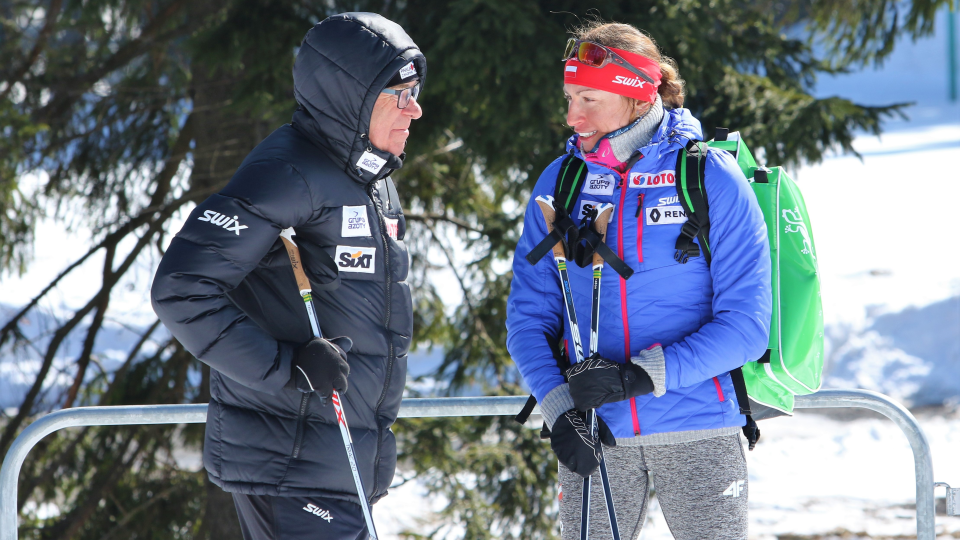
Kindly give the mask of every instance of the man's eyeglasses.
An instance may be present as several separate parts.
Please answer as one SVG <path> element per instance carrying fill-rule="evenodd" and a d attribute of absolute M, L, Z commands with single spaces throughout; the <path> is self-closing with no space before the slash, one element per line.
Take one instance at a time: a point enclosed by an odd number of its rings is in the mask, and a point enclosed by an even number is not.
<path fill-rule="evenodd" d="M 630 71 L 638 76 L 648 83 L 655 84 L 651 77 L 626 61 L 619 55 L 605 46 L 589 41 L 578 40 L 574 38 L 570 38 L 567 43 L 565 52 L 562 61 L 566 61 L 575 57 L 577 61 L 589 67 L 600 68 L 612 62 Z"/>
<path fill-rule="evenodd" d="M 382 90 L 382 93 L 390 94 L 398 96 L 397 106 L 399 109 L 403 109 L 407 107 L 412 99 L 418 98 L 421 88 L 421 83 L 418 81 L 415 86 L 401 89 L 389 89 L 389 88 Z"/>

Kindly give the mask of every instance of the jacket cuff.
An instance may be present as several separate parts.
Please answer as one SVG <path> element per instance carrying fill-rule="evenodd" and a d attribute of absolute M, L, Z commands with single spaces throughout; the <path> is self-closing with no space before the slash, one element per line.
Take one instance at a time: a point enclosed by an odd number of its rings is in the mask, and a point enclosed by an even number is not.
<path fill-rule="evenodd" d="M 574 402 L 569 389 L 569 384 L 565 383 L 558 386 L 549 392 L 540 403 L 540 411 L 548 427 L 552 430 L 555 422 L 557 418 L 569 410 L 575 408 Z"/>
<path fill-rule="evenodd" d="M 666 378 L 664 353 L 661 346 L 656 346 L 642 351 L 636 356 L 631 358 L 631 362 L 639 366 L 645 370 L 650 377 L 654 385 L 653 396 L 659 397 L 665 394 L 666 390 L 665 384 Z"/>

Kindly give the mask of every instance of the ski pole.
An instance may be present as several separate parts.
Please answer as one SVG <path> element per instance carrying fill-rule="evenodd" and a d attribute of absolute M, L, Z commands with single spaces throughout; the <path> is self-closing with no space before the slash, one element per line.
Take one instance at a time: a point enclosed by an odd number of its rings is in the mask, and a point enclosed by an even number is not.
<path fill-rule="evenodd" d="M 353 446 L 352 438 L 344 414 L 340 395 L 336 390 L 332 390 L 331 400 L 337 417 L 337 422 L 340 430 L 355 483 L 364 517 L 371 540 L 378 540 L 377 534 L 363 486 Z M 323 337 L 318 324 L 315 309 L 312 300 L 312 291 L 309 281 L 304 272 L 298 248 L 292 238 L 295 233 L 291 227 L 281 232 L 281 237 L 290 259 L 301 297 L 304 301 L 313 334 L 317 338 Z"/>
<path fill-rule="evenodd" d="M 584 356 L 566 263 L 566 257 L 562 246 L 559 241 L 553 248 L 553 254 L 560 276 L 567 318 L 574 344 L 575 356 L 578 363 L 584 361 Z M 591 333 L 591 350 L 595 353 L 598 339 L 599 290 L 600 273 L 603 263 L 602 258 L 595 254 L 593 270 L 594 279 L 593 286 Z M 620 540 L 617 521 L 601 446 L 599 448 L 601 477 L 610 525 L 614 540 Z M 580 540 L 587 540 L 589 532 L 589 506 L 591 494 L 591 475 L 583 479 L 582 494 Z M 539 196 L 536 200 L 543 214 L 548 234 L 552 233 L 555 219 L 554 201 L 552 196 Z M 603 229 L 600 230 L 598 220 L 597 225 L 598 232 L 605 237 L 606 226 L 613 209 L 612 204 L 602 204 L 597 207 L 597 220 L 603 215 Z M 597 440 L 598 427 L 594 410 L 589 410 L 588 415 L 589 427 L 592 434 Z"/>

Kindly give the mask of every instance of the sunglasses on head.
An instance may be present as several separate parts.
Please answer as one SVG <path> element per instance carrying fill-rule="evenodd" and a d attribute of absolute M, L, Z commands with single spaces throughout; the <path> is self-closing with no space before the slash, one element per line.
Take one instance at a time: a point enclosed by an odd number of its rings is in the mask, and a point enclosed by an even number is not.
<path fill-rule="evenodd" d="M 384 93 L 398 96 L 397 108 L 402 109 L 407 107 L 412 99 L 416 99 L 419 95 L 421 88 L 421 84 L 418 80 L 415 86 L 401 89 L 390 89 L 388 88 L 381 91 Z"/>
<path fill-rule="evenodd" d="M 594 42 L 569 38 L 562 61 L 566 61 L 572 58 L 589 67 L 600 68 L 612 62 L 621 67 L 635 74 L 648 83 L 655 84 L 651 77 L 625 60 L 619 55 L 607 47 Z"/>

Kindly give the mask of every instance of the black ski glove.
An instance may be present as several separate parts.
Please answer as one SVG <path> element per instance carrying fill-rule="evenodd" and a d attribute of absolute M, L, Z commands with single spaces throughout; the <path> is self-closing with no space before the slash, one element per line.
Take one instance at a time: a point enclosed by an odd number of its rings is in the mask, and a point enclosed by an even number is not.
<path fill-rule="evenodd" d="M 601 455 L 600 442 L 607 446 L 616 446 L 616 441 L 610 430 L 598 416 L 597 418 L 600 441 L 595 440 L 587 429 L 586 415 L 572 408 L 556 419 L 550 434 L 551 447 L 556 454 L 560 462 L 570 470 L 582 477 L 586 478 L 599 467 Z"/>
<path fill-rule="evenodd" d="M 338 337 L 330 339 L 315 338 L 297 348 L 294 354 L 292 365 L 292 377 L 298 390 L 305 393 L 316 392 L 323 399 L 329 398 L 334 390 L 340 393 L 346 392 L 348 387 L 347 377 L 350 371 L 346 352 L 352 348 L 352 340 L 347 337 Z"/>
<path fill-rule="evenodd" d="M 643 368 L 630 362 L 622 363 L 614 362 L 598 356 L 595 356 L 575 364 L 566 371 L 571 395 L 577 409 L 584 411 L 596 408 L 604 404 L 621 401 L 637 396 L 653 392 L 654 385 L 650 377 Z"/>

